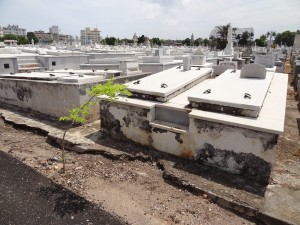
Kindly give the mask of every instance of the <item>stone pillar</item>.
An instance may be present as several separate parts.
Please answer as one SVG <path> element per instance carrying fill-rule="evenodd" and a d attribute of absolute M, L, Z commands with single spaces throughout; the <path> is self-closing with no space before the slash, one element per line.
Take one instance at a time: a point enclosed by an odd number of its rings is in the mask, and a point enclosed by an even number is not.
<path fill-rule="evenodd" d="M 229 24 L 227 38 L 228 43 L 227 44 L 225 49 L 224 50 L 224 54 L 227 55 L 233 55 L 234 53 L 232 39 L 232 28 L 230 22 Z"/>
<path fill-rule="evenodd" d="M 183 71 L 186 71 L 191 70 L 191 57 L 189 56 L 184 56 L 183 59 Z"/>

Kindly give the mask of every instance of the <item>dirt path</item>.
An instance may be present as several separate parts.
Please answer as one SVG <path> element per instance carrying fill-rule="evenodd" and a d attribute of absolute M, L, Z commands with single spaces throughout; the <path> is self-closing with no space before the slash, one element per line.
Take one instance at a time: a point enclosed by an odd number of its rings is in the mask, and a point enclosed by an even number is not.
<path fill-rule="evenodd" d="M 156 164 L 151 162 L 131 161 L 124 159 L 114 160 L 106 158 L 100 155 L 80 154 L 72 152 L 68 152 L 67 157 L 67 170 L 65 174 L 57 173 L 61 167 L 61 163 L 57 161 L 60 155 L 60 149 L 48 143 L 47 138 L 31 131 L 26 131 L 14 128 L 0 120 L 0 150 L 7 152 L 56 182 L 70 189 L 91 201 L 102 206 L 105 210 L 116 214 L 131 224 L 198 224 L 217 224 L 215 225 L 224 224 L 254 224 L 210 202 L 206 196 L 197 196 L 168 184 L 162 179 L 162 173 L 159 169 Z"/>

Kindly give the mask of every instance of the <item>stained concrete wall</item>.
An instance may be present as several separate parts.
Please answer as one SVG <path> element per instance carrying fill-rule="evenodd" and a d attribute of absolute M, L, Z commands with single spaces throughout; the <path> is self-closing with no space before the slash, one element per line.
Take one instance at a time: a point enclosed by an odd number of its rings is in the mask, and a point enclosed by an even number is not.
<path fill-rule="evenodd" d="M 82 83 L 65 83 L 54 81 L 42 81 L 18 79 L 14 79 L 0 78 L 0 102 L 2 102 L 24 108 L 28 108 L 38 112 L 56 117 L 60 117 L 66 115 L 70 109 L 81 106 L 80 105 L 90 98 L 86 90 L 87 89 L 99 83 L 104 83 L 108 80 L 104 80 L 100 82 Z M 115 80 L 116 83 L 123 83 L 142 78 L 149 75 L 149 73 L 143 73 L 145 74 L 138 75 L 118 77 Z M 89 121 L 98 120 L 99 118 L 99 106 L 98 104 L 91 109 L 91 113 L 88 119 Z"/>
<path fill-rule="evenodd" d="M 67 114 L 68 110 L 72 108 L 77 107 L 86 100 L 88 99 L 88 94 L 85 90 L 95 84 L 92 83 L 88 84 L 68 84 L 53 82 L 44 82 L 26 80 L 10 79 L 0 79 L 0 101 L 4 101 L 5 103 L 15 105 L 23 108 L 27 108 L 52 116 L 59 117 Z"/>
<path fill-rule="evenodd" d="M 146 107 L 144 108 L 136 106 L 116 103 L 111 104 L 102 101 L 100 104 L 101 129 L 116 139 L 128 139 L 141 144 L 153 147 L 154 149 L 175 155 L 194 159 L 200 162 L 214 166 L 230 172 L 253 177 L 263 182 L 267 182 L 271 169 L 271 164 L 276 152 L 272 149 L 277 140 L 278 135 L 253 130 L 244 128 L 235 127 L 214 122 L 203 121 L 198 119 L 192 118 L 189 119 L 189 127 L 187 131 L 181 130 L 176 131 L 163 125 L 159 126 L 154 126 L 152 122 L 155 117 L 155 107 Z"/>

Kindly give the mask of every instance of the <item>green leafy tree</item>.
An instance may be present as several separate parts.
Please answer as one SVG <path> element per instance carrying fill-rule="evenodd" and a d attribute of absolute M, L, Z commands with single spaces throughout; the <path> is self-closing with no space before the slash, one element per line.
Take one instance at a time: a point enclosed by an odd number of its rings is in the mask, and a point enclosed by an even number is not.
<path fill-rule="evenodd" d="M 62 172 L 66 171 L 65 170 L 65 137 L 67 132 L 73 125 L 85 123 L 87 121 L 86 117 L 90 114 L 90 110 L 91 106 L 95 105 L 95 101 L 92 100 L 97 96 L 102 95 L 106 95 L 109 102 L 114 102 L 119 94 L 129 96 L 131 95 L 131 92 L 129 92 L 126 86 L 121 84 L 114 83 L 114 79 L 110 79 L 104 84 L 99 84 L 92 87 L 88 92 L 90 96 L 90 98 L 80 106 L 80 107 L 69 110 L 69 112 L 67 116 L 60 117 L 59 120 L 61 121 L 65 121 L 69 122 L 68 126 L 65 129 L 63 134 L 62 145 L 62 159 L 63 165 Z"/>
<path fill-rule="evenodd" d="M 248 33 L 250 32 L 246 31 L 244 32 L 243 32 L 239 39 L 238 44 L 244 46 L 249 46 L 251 45 L 251 41 L 253 36 L 252 34 L 254 33 Z"/>
<path fill-rule="evenodd" d="M 34 44 L 38 43 L 38 39 L 33 32 L 28 32 L 27 35 L 27 37 L 30 43 L 31 43 L 32 38 L 34 40 Z"/>
<path fill-rule="evenodd" d="M 156 45 L 161 46 L 162 45 L 162 41 L 157 37 L 153 38 L 150 40 L 152 44 L 152 45 Z"/>
<path fill-rule="evenodd" d="M 194 43 L 195 46 L 198 46 L 203 44 L 203 39 L 201 38 L 197 38 Z"/>
<path fill-rule="evenodd" d="M 262 47 L 266 47 L 267 45 L 267 37 L 265 35 L 261 35 L 259 39 L 255 39 L 255 41 L 256 45 Z"/>
<path fill-rule="evenodd" d="M 133 40 L 131 39 L 123 38 L 125 39 L 121 39 L 120 42 L 122 43 L 129 44 L 133 44 Z"/>
<path fill-rule="evenodd" d="M 191 44 L 191 39 L 189 38 L 187 38 L 181 41 L 183 45 L 190 46 Z"/>
<path fill-rule="evenodd" d="M 117 38 L 113 37 L 106 37 L 105 39 L 105 43 L 108 45 L 115 45 L 115 44 L 117 40 Z"/>
<path fill-rule="evenodd" d="M 229 24 L 225 25 L 219 26 L 216 26 L 217 34 L 216 43 L 216 47 L 219 49 L 225 49 L 227 43 L 227 39 Z"/>
<path fill-rule="evenodd" d="M 217 31 L 217 33 L 220 39 L 223 40 L 227 40 L 227 39 L 229 24 L 225 25 L 219 26 L 216 27 Z"/>
<path fill-rule="evenodd" d="M 294 39 L 296 34 L 295 32 L 285 31 L 281 33 L 279 33 L 276 35 L 274 43 L 280 45 L 293 46 L 294 42 Z"/>
<path fill-rule="evenodd" d="M 211 48 L 211 50 L 214 49 L 216 49 L 217 45 L 217 40 L 214 36 L 210 36 L 209 39 L 210 39 L 210 43 L 209 44 Z"/>
<path fill-rule="evenodd" d="M 9 40 L 18 40 L 18 37 L 16 35 L 12 34 L 5 34 L 4 36 L 3 34 L 2 41 Z"/>
<path fill-rule="evenodd" d="M 206 46 L 210 45 L 209 44 L 209 41 L 206 37 L 203 41 L 203 45 Z"/>
<path fill-rule="evenodd" d="M 29 40 L 25 37 L 23 36 L 18 36 L 17 41 L 18 39 L 18 44 L 25 45 L 26 44 L 30 44 Z"/>
<path fill-rule="evenodd" d="M 139 37 L 138 36 L 138 40 L 137 43 L 140 44 L 144 44 L 147 39 L 147 37 L 143 35 Z"/>

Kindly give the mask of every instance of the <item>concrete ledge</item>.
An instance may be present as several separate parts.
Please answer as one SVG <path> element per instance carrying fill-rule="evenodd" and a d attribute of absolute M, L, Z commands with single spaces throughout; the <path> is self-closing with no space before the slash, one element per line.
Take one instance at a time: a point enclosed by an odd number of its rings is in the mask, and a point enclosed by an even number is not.
<path fill-rule="evenodd" d="M 187 127 L 176 124 L 171 123 L 163 121 L 155 120 L 149 123 L 152 127 L 159 128 L 165 130 L 166 130 L 177 133 L 184 134 L 188 134 L 189 132 L 189 128 Z"/>
<path fill-rule="evenodd" d="M 148 100 L 142 100 L 138 99 L 130 98 L 120 96 L 114 101 L 117 103 L 121 103 L 126 105 L 138 107 L 138 108 L 151 109 L 155 107 L 156 103 L 156 102 Z M 108 99 L 107 96 L 100 96 L 96 97 L 101 101 L 102 100 L 106 100 Z"/>

